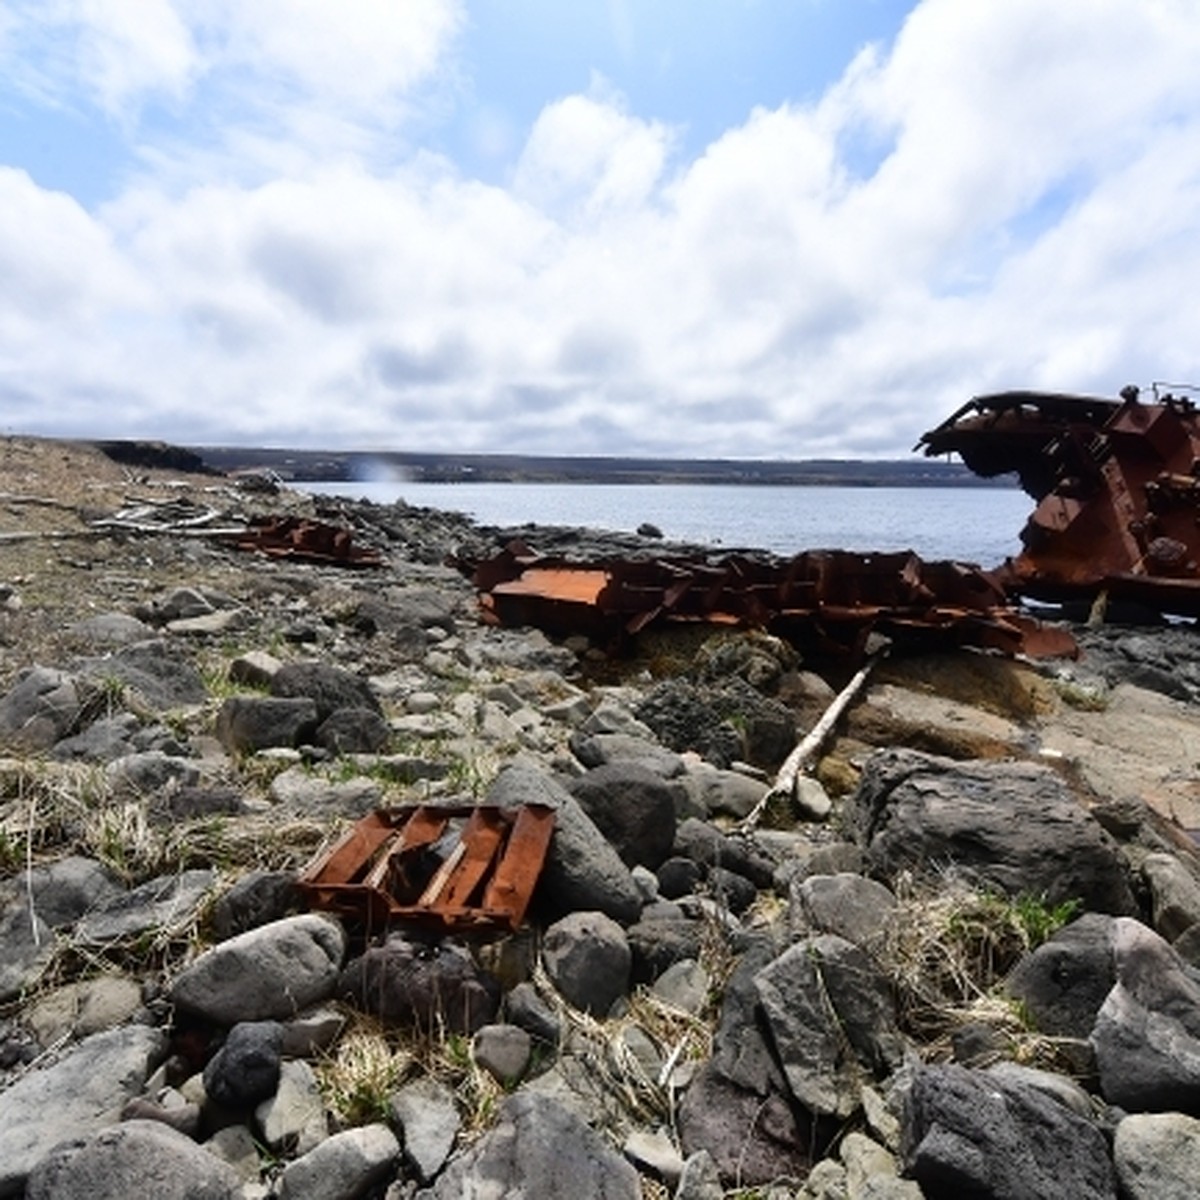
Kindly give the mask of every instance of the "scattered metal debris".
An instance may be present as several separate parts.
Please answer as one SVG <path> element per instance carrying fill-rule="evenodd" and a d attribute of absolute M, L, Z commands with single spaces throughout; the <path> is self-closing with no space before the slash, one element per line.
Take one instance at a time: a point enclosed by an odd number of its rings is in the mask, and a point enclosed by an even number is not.
<path fill-rule="evenodd" d="M 392 919 L 426 924 L 441 932 L 479 932 L 504 929 L 515 930 L 523 919 L 544 863 L 556 819 L 553 808 L 531 804 L 512 811 L 491 807 L 444 807 L 424 805 L 377 811 L 363 818 L 335 843 L 315 857 L 299 876 L 299 885 L 314 906 L 382 926 Z"/>
<path fill-rule="evenodd" d="M 377 567 L 383 565 L 383 558 L 379 550 L 354 546 L 352 533 L 349 529 L 322 521 L 290 515 L 272 515 L 250 518 L 245 528 L 225 537 L 239 549 L 262 553 L 272 557 L 290 558 L 307 561 L 332 563 L 348 567 Z"/>
<path fill-rule="evenodd" d="M 1168 393 L 1160 395 L 1156 384 L 1154 401 L 1143 403 L 1137 387 L 1123 389 L 1120 400 L 1022 391 L 976 397 L 918 442 L 928 456 L 955 451 L 972 470 L 985 478 L 1015 471 L 1024 489 L 1038 502 L 1021 535 L 1023 549 L 997 576 L 1011 592 L 1045 600 L 1099 597 L 1134 601 L 1161 611 L 1190 616 L 1200 616 L 1200 419 L 1193 401 Z"/>
<path fill-rule="evenodd" d="M 614 642 L 658 622 L 703 622 L 761 627 L 811 652 L 861 656 L 870 632 L 882 633 L 901 645 L 969 645 L 1037 656 L 1071 654 L 1075 643 L 1065 631 L 1046 627 L 1007 606 L 1004 590 L 992 575 L 971 565 L 948 562 L 925 563 L 912 552 L 865 554 L 833 550 L 807 551 L 789 559 L 744 553 L 712 558 L 703 556 L 627 558 L 606 558 L 585 562 L 540 555 L 519 539 L 485 562 L 457 560 L 479 591 L 485 619 L 504 625 L 530 624 L 558 634 L 580 633 Z"/>

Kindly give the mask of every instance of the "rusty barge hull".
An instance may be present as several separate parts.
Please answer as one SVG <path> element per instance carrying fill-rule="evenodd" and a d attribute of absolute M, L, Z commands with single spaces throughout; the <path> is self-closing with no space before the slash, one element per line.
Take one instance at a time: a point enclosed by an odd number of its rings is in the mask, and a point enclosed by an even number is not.
<path fill-rule="evenodd" d="M 869 554 L 832 550 L 807 551 L 785 560 L 768 555 L 674 556 L 577 560 L 539 554 L 524 542 L 514 541 L 490 559 L 457 563 L 476 586 L 485 620 L 501 625 L 532 625 L 557 635 L 585 634 L 614 648 L 651 625 L 691 623 L 759 628 L 782 637 L 808 653 L 860 658 L 871 633 L 884 634 L 897 644 L 913 646 L 970 646 L 1034 655 L 1073 654 L 1075 645 L 1067 633 L 1042 626 L 1009 606 L 999 581 L 973 565 L 948 562 L 925 562 L 909 551 Z"/>
<path fill-rule="evenodd" d="M 1182 616 L 1200 616 L 1200 417 L 1192 400 L 1167 393 L 1145 403 L 1136 388 L 1126 388 L 1120 400 L 1025 391 L 975 397 L 935 429 L 924 434 L 918 445 L 928 455 L 956 452 L 975 473 L 987 477 L 1016 472 L 1024 489 L 1038 503 L 1021 533 L 1022 551 L 999 571 L 999 579 L 1010 593 L 1051 601 L 1092 598 L 1102 594 Z"/>

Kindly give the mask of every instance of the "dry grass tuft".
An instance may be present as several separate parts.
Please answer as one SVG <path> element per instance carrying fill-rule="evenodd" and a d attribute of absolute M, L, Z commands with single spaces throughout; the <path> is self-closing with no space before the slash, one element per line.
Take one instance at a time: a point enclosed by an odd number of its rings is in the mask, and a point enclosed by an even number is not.
<path fill-rule="evenodd" d="M 895 988 L 899 1020 L 905 1031 L 923 1045 L 925 1058 L 936 1060 L 950 1057 L 952 1035 L 968 1024 L 983 1024 L 991 1029 L 1011 1057 L 1021 1062 L 1063 1069 L 1054 1040 L 1032 1032 L 1018 1003 L 1002 994 L 1001 985 L 1016 963 L 1074 915 L 1077 906 L 1068 903 L 1051 909 L 1038 899 L 1011 899 L 977 889 L 949 875 L 936 891 L 923 892 L 911 887 L 898 889 L 900 902 L 873 952 Z"/>
<path fill-rule="evenodd" d="M 342 1128 L 378 1122 L 388 1122 L 390 1118 L 389 1098 L 415 1068 L 414 1056 L 383 1025 L 357 1013 L 351 1026 L 341 1037 L 333 1051 L 318 1063 L 316 1073 L 319 1087 L 326 1106 Z"/>

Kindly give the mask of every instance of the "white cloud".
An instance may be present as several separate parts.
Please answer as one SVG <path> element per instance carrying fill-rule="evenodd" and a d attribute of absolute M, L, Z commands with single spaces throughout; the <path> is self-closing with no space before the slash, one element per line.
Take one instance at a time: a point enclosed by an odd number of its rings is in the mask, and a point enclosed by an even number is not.
<path fill-rule="evenodd" d="M 1021 385 L 1112 393 L 1126 381 L 1195 376 L 1196 318 L 1188 297 L 1200 265 L 1200 32 L 1190 0 L 924 0 L 891 48 L 867 48 L 819 103 L 758 110 L 691 161 L 681 161 L 673 130 L 640 116 L 602 84 L 548 104 L 528 134 L 506 187 L 469 180 L 442 158 L 411 148 L 405 116 L 425 89 L 438 87 L 464 11 L 458 2 L 146 4 L 160 19 L 131 34 L 112 15 L 123 5 L 58 4 L 39 25 L 38 86 L 56 80 L 67 103 L 67 66 L 81 63 L 94 103 L 131 110 L 155 96 L 214 99 L 221 130 L 201 145 L 140 134 L 143 173 L 112 202 L 91 213 L 15 171 L 0 170 L 0 275 L 0 333 L 6 334 L 5 421 L 36 430 L 50 419 L 39 396 L 62 396 L 59 418 L 80 433 L 124 432 L 190 441 L 758 456 L 906 453 L 918 434 L 974 392 Z M 15 6 L 19 28 L 0 29 L 0 47 L 31 46 L 31 5 Z"/>

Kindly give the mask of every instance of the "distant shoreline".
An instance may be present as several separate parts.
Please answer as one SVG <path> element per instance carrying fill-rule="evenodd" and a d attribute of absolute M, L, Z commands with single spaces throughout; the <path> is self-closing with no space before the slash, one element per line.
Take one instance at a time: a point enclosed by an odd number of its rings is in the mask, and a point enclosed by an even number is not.
<path fill-rule="evenodd" d="M 242 447 L 196 447 L 191 450 L 210 467 L 225 473 L 269 469 L 286 482 L 361 482 L 395 477 L 423 483 L 512 482 L 526 483 L 665 484 L 879 487 L 1014 487 L 1014 478 L 982 479 L 961 463 L 917 457 L 901 460 L 815 460 L 771 461 L 637 458 L 633 457 L 550 457 L 497 454 L 369 453 Z"/>

